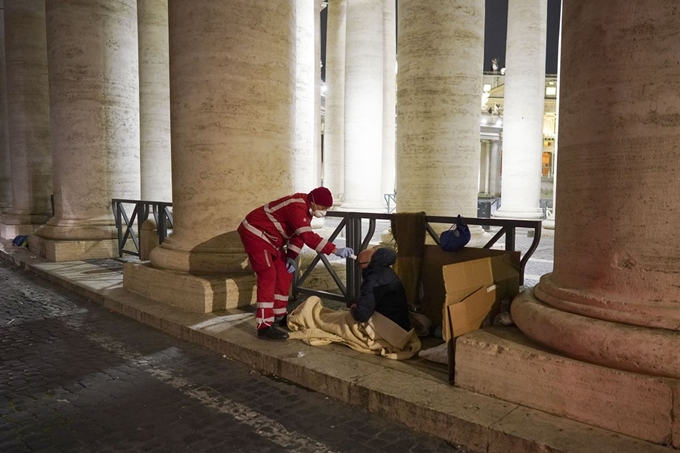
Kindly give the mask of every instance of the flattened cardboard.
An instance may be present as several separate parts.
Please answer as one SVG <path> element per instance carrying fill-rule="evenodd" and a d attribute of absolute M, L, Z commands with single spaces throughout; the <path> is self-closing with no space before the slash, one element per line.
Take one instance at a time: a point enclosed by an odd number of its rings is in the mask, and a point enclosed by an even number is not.
<path fill-rule="evenodd" d="M 492 263 L 496 268 L 496 260 L 501 260 L 519 271 L 520 252 L 509 252 L 502 250 L 473 248 L 468 247 L 456 252 L 446 252 L 436 245 L 426 245 L 425 250 L 421 280 L 423 292 L 423 298 L 418 308 L 418 312 L 430 318 L 435 326 L 442 325 L 443 306 L 446 298 L 446 292 L 443 278 L 442 267 L 446 265 L 489 257 L 492 257 Z M 511 298 L 501 294 L 505 291 L 499 288 L 499 298 Z M 516 282 L 519 278 L 517 273 Z"/>

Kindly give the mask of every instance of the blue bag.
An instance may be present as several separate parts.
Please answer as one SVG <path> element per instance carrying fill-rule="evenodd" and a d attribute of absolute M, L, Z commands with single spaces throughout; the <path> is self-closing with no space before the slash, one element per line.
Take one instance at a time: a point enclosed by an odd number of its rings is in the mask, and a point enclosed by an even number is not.
<path fill-rule="evenodd" d="M 468 226 L 462 222 L 462 218 L 459 214 L 455 223 L 450 229 L 441 233 L 440 238 L 440 245 L 443 250 L 451 252 L 457 251 L 463 248 L 470 241 L 471 235 Z"/>

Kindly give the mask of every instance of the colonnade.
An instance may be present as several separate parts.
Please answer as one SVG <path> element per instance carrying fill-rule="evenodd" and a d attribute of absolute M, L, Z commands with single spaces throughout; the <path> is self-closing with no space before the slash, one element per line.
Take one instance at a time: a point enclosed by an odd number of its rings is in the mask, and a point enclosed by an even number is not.
<path fill-rule="evenodd" d="M 31 233 L 30 249 L 58 260 L 115 255 L 111 198 L 168 198 L 171 185 L 175 230 L 143 266 L 154 271 L 125 286 L 135 292 L 156 285 L 161 298 L 171 296 L 164 285 L 198 286 L 204 297 L 224 275 L 248 275 L 243 249 L 234 229 L 249 210 L 278 196 L 316 184 L 318 134 L 308 120 L 314 117 L 316 46 L 311 44 L 318 2 L 189 1 L 133 0 L 4 0 L 4 57 L 0 63 L 6 87 L 0 90 L 0 233 L 5 236 Z M 640 0 L 634 11 L 611 2 L 571 1 L 564 6 L 557 196 L 562 221 L 555 232 L 555 271 L 513 302 L 512 315 L 526 336 L 580 360 L 650 375 L 680 378 L 680 292 L 678 285 L 680 240 L 673 230 L 680 220 L 680 153 L 676 106 L 678 75 L 674 30 L 680 27 L 675 1 Z M 399 211 L 425 211 L 431 214 L 475 216 L 479 180 L 486 192 L 497 193 L 501 151 L 496 140 L 486 145 L 481 166 L 479 137 L 484 18 L 484 0 L 400 0 L 399 5 L 399 51 L 396 180 Z M 393 108 L 392 87 L 392 1 L 330 0 L 329 15 L 324 181 L 350 208 L 375 208 L 388 188 Z M 540 185 L 540 143 L 544 74 L 545 1 L 510 0 L 501 215 L 530 218 L 535 212 Z M 168 40 L 163 39 L 167 8 Z M 163 174 L 146 178 L 150 168 Z M 168 175 L 168 146 L 173 164 Z"/>

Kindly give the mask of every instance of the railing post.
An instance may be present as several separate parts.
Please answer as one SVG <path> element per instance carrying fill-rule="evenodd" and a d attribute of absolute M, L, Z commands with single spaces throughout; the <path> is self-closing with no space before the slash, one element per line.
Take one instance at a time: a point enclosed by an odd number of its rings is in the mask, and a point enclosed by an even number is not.
<path fill-rule="evenodd" d="M 123 242 L 122 223 L 122 214 L 121 210 L 122 208 L 120 202 L 115 202 L 115 214 L 116 212 L 115 218 L 117 231 L 118 241 L 118 247 L 119 257 L 122 257 L 123 253 L 122 254 L 123 247 L 122 240 Z"/>
<path fill-rule="evenodd" d="M 508 226 L 506 231 L 505 246 L 505 250 L 508 251 L 513 251 L 515 250 L 516 242 L 516 227 L 514 226 Z"/>

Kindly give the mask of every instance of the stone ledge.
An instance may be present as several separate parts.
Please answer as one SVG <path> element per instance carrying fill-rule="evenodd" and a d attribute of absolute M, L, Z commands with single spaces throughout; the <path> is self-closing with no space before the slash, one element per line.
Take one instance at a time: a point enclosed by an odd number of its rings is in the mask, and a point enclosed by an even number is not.
<path fill-rule="evenodd" d="M 547 350 L 528 339 L 516 328 L 491 327 L 462 336 L 457 342 L 455 384 L 462 388 L 599 427 L 660 444 L 671 444 L 673 439 L 678 446 L 677 424 L 674 420 L 674 403 L 673 390 L 680 385 L 678 381 L 626 372 L 578 361 Z"/>
<path fill-rule="evenodd" d="M 207 313 L 247 306 L 255 302 L 256 294 L 256 280 L 253 274 L 220 275 L 200 276 L 176 271 L 155 269 L 149 263 L 126 263 L 124 266 L 123 283 L 126 290 L 156 301 L 167 303 L 192 312 L 201 313 Z"/>
<path fill-rule="evenodd" d="M 8 241 L 0 241 L 0 255 L 49 280 L 129 317 L 185 340 L 199 344 L 258 369 L 405 424 L 410 427 L 465 446 L 474 452 L 513 453 L 553 452 L 576 453 L 596 452 L 601 453 L 670 453 L 674 450 L 495 399 L 456 388 L 406 372 L 408 367 L 397 370 L 364 361 L 359 356 L 334 353 L 337 347 L 314 348 L 299 342 L 274 343 L 255 340 L 254 323 L 252 316 L 235 309 L 218 314 L 203 314 L 193 313 L 128 292 L 122 286 L 122 276 L 119 271 L 104 270 L 92 264 L 79 262 L 62 265 L 31 256 L 26 250 L 14 248 L 6 252 Z M 92 275 L 98 276 L 93 286 Z M 59 266 L 70 267 L 69 272 Z"/>
<path fill-rule="evenodd" d="M 93 259 L 113 258 L 118 256 L 118 247 L 117 240 L 113 239 L 107 240 L 81 240 L 75 241 L 49 240 L 33 234 L 28 237 L 29 250 L 33 253 L 43 257 L 54 262 L 60 262 Z"/>

